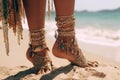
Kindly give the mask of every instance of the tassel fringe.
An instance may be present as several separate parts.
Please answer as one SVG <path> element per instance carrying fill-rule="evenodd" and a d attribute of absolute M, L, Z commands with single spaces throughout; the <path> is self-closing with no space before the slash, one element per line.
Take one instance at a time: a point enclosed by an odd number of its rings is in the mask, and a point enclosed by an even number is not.
<path fill-rule="evenodd" d="M 23 29 L 22 26 L 22 18 L 24 18 L 25 14 L 23 5 L 22 0 L 0 0 L 0 21 L 2 21 L 3 29 L 4 40 L 5 44 L 6 50 L 7 55 L 9 55 L 9 42 L 8 33 L 8 29 L 11 28 L 16 36 L 17 33 L 18 39 L 18 44 L 20 44 L 20 40 L 23 39 L 22 34 Z"/>
<path fill-rule="evenodd" d="M 23 4 L 23 0 L 0 0 L 0 21 L 2 21 L 3 31 L 3 33 L 5 45 L 7 55 L 9 55 L 9 43 L 8 32 L 9 28 L 12 29 L 15 35 L 17 34 L 18 38 L 18 44 L 20 44 L 20 40 L 23 39 L 22 32 L 23 31 L 22 24 L 22 19 L 25 19 L 25 13 Z M 52 4 L 52 11 L 53 9 L 53 0 L 52 1 L 48 0 L 48 15 L 50 19 L 50 4 Z"/>

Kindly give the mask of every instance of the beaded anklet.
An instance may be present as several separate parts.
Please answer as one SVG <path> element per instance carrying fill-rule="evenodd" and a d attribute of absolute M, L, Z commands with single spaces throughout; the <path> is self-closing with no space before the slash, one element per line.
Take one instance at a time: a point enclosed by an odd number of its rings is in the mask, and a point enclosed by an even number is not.
<path fill-rule="evenodd" d="M 34 52 L 36 52 L 40 50 L 41 51 L 41 49 L 43 49 L 43 48 L 47 48 L 46 43 L 45 43 L 45 30 L 44 29 L 40 29 L 40 30 L 30 30 L 30 46 Z M 38 49 L 40 49 L 38 50 Z"/>

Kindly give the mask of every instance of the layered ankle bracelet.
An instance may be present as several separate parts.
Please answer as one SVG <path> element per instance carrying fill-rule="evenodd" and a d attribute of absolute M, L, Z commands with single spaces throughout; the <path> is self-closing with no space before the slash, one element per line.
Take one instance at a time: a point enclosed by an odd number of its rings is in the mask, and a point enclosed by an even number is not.
<path fill-rule="evenodd" d="M 47 48 L 45 40 L 45 32 L 44 28 L 42 29 L 36 30 L 32 30 L 28 31 L 30 32 L 30 48 L 33 49 L 31 50 L 35 52 L 40 51 L 45 48 Z"/>
<path fill-rule="evenodd" d="M 75 19 L 73 15 L 70 16 L 57 16 L 56 18 L 57 24 L 58 30 L 57 28 L 58 35 L 56 34 L 55 36 L 57 40 L 59 50 L 67 51 L 65 52 L 67 53 L 79 54 L 79 52 L 81 50 L 78 50 L 77 41 L 75 37 Z"/>
<path fill-rule="evenodd" d="M 75 23 L 75 19 L 73 15 L 69 16 L 57 16 L 56 19 L 57 24 L 56 24 L 58 28 L 58 31 L 70 31 L 74 30 Z"/>
<path fill-rule="evenodd" d="M 57 16 L 56 19 L 57 24 L 56 24 L 58 28 L 57 31 L 59 36 L 74 36 L 75 34 L 75 28 L 74 30 L 75 24 L 75 19 L 73 15 L 69 16 Z"/>

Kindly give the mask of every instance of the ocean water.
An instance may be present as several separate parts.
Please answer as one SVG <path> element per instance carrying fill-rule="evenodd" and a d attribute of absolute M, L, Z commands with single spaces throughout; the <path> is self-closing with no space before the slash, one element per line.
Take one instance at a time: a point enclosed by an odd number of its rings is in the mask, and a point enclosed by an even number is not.
<path fill-rule="evenodd" d="M 116 12 L 108 12 L 110 13 L 106 12 L 85 12 L 79 13 L 81 12 L 77 12 L 75 13 L 76 19 L 76 26 L 79 27 L 91 27 L 100 28 L 115 29 L 120 29 L 120 13 Z"/>

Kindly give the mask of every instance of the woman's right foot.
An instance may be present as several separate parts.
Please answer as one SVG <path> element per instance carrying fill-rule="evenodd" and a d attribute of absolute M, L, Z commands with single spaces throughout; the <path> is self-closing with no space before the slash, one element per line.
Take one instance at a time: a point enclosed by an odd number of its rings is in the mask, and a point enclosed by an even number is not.
<path fill-rule="evenodd" d="M 41 30 L 30 30 L 30 45 L 26 53 L 26 56 L 29 61 L 33 64 L 34 68 L 34 72 L 37 74 L 41 74 L 45 73 L 49 71 L 52 71 L 52 66 L 53 68 L 52 62 L 48 54 L 49 49 L 48 48 L 45 41 L 45 30 L 43 29 L 39 29 Z"/>

